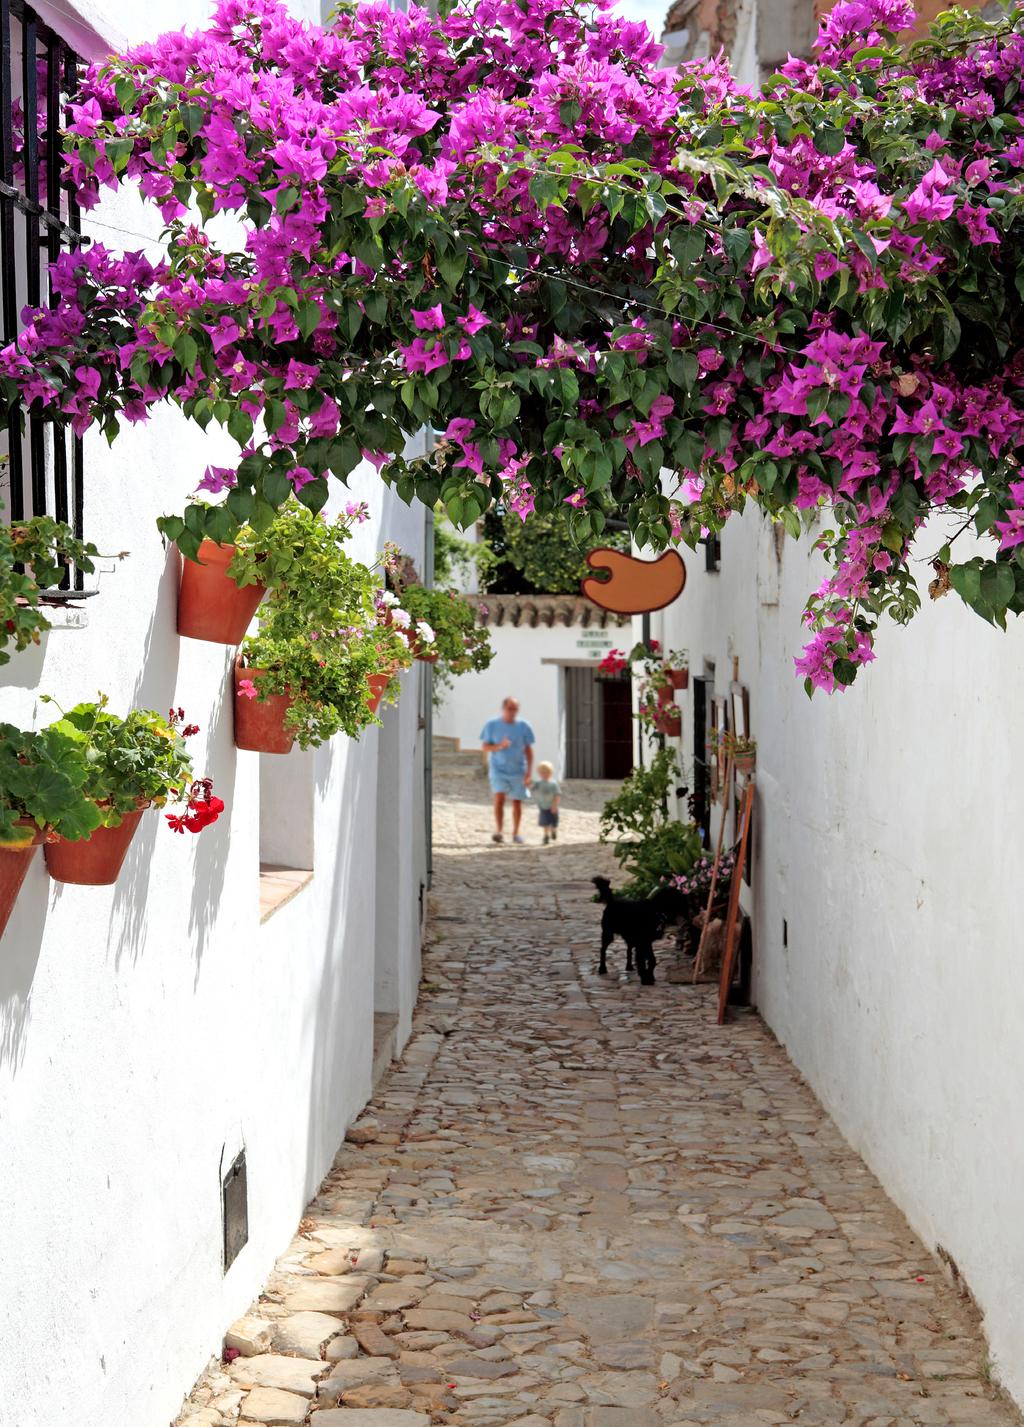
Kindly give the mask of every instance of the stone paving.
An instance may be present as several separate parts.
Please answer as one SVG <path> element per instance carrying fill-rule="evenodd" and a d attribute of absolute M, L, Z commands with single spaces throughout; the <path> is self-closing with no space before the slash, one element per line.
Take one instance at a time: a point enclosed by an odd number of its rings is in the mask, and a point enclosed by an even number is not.
<path fill-rule="evenodd" d="M 483 788 L 470 779 L 453 780 L 437 799 L 435 888 L 423 996 L 410 1045 L 355 1127 L 257 1306 L 228 1334 L 229 1364 L 216 1366 L 197 1387 L 180 1421 L 199 1427 L 236 1421 L 318 1427 L 427 1427 L 431 1422 L 480 1427 L 770 1427 L 774 1424 L 959 1427 L 1020 1423 L 1015 1411 L 991 1392 L 977 1320 L 818 1105 L 756 1015 L 744 1013 L 722 1030 L 714 1025 L 712 988 L 664 979 L 674 951 L 661 951 L 657 986 L 645 989 L 623 975 L 620 947 L 608 979 L 596 976 L 597 918 L 587 879 L 611 864 L 607 850 L 594 845 L 601 786 L 570 784 L 558 845 L 491 848 Z"/>

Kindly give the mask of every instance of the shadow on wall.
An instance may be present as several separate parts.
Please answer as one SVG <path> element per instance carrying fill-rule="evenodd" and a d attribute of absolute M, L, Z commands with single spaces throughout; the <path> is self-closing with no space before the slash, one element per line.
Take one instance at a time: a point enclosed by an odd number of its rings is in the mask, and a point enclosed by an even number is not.
<path fill-rule="evenodd" d="M 8 923 L 0 949 L 0 1068 L 16 1074 L 22 1062 L 31 1016 L 31 994 L 38 964 L 47 917 L 50 883 L 40 847 L 35 854 Z"/>
<path fill-rule="evenodd" d="M 60 897 L 63 887 L 50 882 L 41 850 L 36 853 L 8 925 L 0 958 L 0 1064 L 15 1073 L 22 1062 L 30 1017 L 31 992 L 41 950 L 51 889 Z M 167 554 L 144 647 L 140 673 L 123 712 L 132 707 L 151 707 L 162 713 L 170 707 L 176 685 L 178 640 L 175 633 L 178 574 L 178 552 L 172 548 Z M 114 891 L 109 926 L 109 944 L 115 946 L 115 962 L 118 966 L 126 955 L 135 959 L 142 945 L 150 867 L 160 821 L 156 815 L 143 818 Z M 50 635 L 44 635 L 40 644 L 23 651 L 0 671 L 0 683 L 10 687 L 37 688 L 43 680 Z M 159 658 L 153 659 L 154 641 L 158 639 Z M 175 650 L 173 661 L 167 658 L 168 649 Z"/>
<path fill-rule="evenodd" d="M 343 773 L 333 782 L 333 796 L 337 814 L 337 842 L 331 901 L 326 917 L 319 986 L 307 1032 L 312 1044 L 305 1195 L 308 1201 L 331 1166 L 344 1134 L 344 1118 L 337 1105 L 339 1085 L 350 1085 L 355 1107 L 369 1094 L 373 1025 L 375 889 L 372 880 L 376 809 L 378 731 L 366 730 L 358 744 L 349 745 Z M 330 758 L 327 749 L 318 760 L 317 788 L 324 795 L 331 789 Z M 356 1025 L 358 1040 L 346 1040 L 342 1030 Z M 354 1000 L 359 1008 L 353 1019 L 352 1007 Z M 361 880 L 359 859 L 366 869 Z"/>
<path fill-rule="evenodd" d="M 189 931 L 196 961 L 195 981 L 198 985 L 202 960 L 217 914 L 230 855 L 230 821 L 226 817 L 193 839 L 195 846 L 189 919 Z M 209 731 L 208 746 L 209 766 L 217 769 L 215 791 L 230 809 L 234 798 L 238 755 L 234 743 L 233 701 L 224 695 L 219 703 Z M 230 663 L 234 656 L 233 650 L 226 654 L 225 672 L 222 687 L 227 688 Z"/>
<path fill-rule="evenodd" d="M 167 556 L 154 603 L 153 614 L 146 634 L 139 674 L 125 708 L 114 710 L 120 714 L 134 708 L 150 709 L 164 715 L 173 703 L 178 673 L 180 642 L 175 632 L 178 577 L 178 556 L 173 546 Z M 144 943 L 151 869 L 158 838 L 164 826 L 161 809 L 155 809 L 142 818 L 115 888 L 109 927 L 109 944 L 115 945 L 115 965 L 119 967 L 124 959 L 137 960 Z M 154 658 L 154 642 L 159 656 Z M 173 658 L 166 657 L 173 649 Z"/>

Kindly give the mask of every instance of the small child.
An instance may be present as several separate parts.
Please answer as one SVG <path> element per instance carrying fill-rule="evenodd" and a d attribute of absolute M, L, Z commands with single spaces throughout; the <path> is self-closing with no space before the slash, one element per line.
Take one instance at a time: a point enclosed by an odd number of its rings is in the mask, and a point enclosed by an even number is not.
<path fill-rule="evenodd" d="M 559 821 L 560 789 L 558 782 L 553 779 L 553 765 L 549 762 L 539 762 L 537 770 L 539 777 L 532 785 L 532 794 L 539 810 L 539 825 L 544 831 L 543 843 L 546 845 L 557 840 L 557 832 Z"/>

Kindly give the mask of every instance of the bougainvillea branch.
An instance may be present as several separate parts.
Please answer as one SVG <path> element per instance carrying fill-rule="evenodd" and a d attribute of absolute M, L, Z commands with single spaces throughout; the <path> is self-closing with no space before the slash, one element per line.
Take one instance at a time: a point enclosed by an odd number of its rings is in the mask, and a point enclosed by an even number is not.
<path fill-rule="evenodd" d="M 933 594 L 951 588 L 995 624 L 1024 607 L 1024 490 L 1015 455 L 1024 443 L 1022 195 L 1024 14 L 941 16 L 930 39 L 905 54 L 894 39 L 913 19 L 904 0 L 841 0 L 824 22 L 813 60 L 792 60 L 755 97 L 714 61 L 667 73 L 648 31 L 593 5 L 542 0 L 480 0 L 473 8 L 399 14 L 380 4 L 344 7 L 327 30 L 298 22 L 270 0 L 224 0 L 207 31 L 169 35 L 87 73 L 67 134 L 70 177 L 86 207 L 106 188 L 136 183 L 167 221 L 163 261 L 91 247 L 61 259 L 54 277 L 57 307 L 36 313 L 0 363 L 7 396 L 108 434 L 169 398 L 203 426 L 219 421 L 239 444 L 237 465 L 213 473 L 223 504 L 197 504 L 162 524 L 189 555 L 205 535 L 228 540 L 241 521 L 264 525 L 292 491 L 313 510 L 366 456 L 407 500 L 443 501 L 456 525 L 469 525 L 498 497 L 521 513 L 567 508 L 580 535 L 600 533 L 609 513 L 624 513 L 639 544 L 695 543 L 751 500 L 797 535 L 825 506 L 833 530 L 818 536 L 835 568 L 807 605 L 810 642 L 797 663 L 810 689 L 845 687 L 869 659 L 879 616 L 907 620 L 918 606 L 910 550 L 947 513 L 986 541 L 959 564 L 943 531 L 935 535 Z M 441 438 L 429 457 L 405 457 L 409 436 L 429 425 Z"/>

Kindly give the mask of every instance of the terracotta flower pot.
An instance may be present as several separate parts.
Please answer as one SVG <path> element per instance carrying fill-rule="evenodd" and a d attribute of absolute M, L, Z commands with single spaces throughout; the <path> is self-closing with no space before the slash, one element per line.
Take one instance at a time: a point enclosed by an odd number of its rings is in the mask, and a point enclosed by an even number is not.
<path fill-rule="evenodd" d="M 234 667 L 234 740 L 237 748 L 271 754 L 286 754 L 292 750 L 295 734 L 285 727 L 285 719 L 293 700 L 288 694 L 273 694 L 263 700 L 240 693 L 240 682 L 248 679 L 258 686 L 259 680 L 267 674 L 265 670 L 248 668 L 237 660 Z"/>
<path fill-rule="evenodd" d="M 688 669 L 670 669 L 665 671 L 669 681 L 670 685 L 673 690 L 684 690 L 688 688 L 689 682 L 689 670 Z"/>
<path fill-rule="evenodd" d="M 737 772 L 749 773 L 754 770 L 756 762 L 756 753 L 741 753 L 734 756 L 734 765 Z"/>
<path fill-rule="evenodd" d="M 382 699 L 390 683 L 392 674 L 388 672 L 366 676 L 369 688 L 368 704 L 371 715 L 376 714 Z"/>
<path fill-rule="evenodd" d="M 675 704 L 664 704 L 655 717 L 655 726 L 658 732 L 673 737 L 681 736 L 682 729 L 682 720 L 681 711 Z"/>
<path fill-rule="evenodd" d="M 0 846 L 0 937 L 2 937 L 19 892 L 37 848 L 43 840 L 43 834 L 34 824 L 19 822 L 18 827 L 25 829 L 26 841 L 20 844 Z"/>
<path fill-rule="evenodd" d="M 203 540 L 198 553 L 200 562 L 184 559 L 179 594 L 177 627 L 179 634 L 194 639 L 233 645 L 241 642 L 265 593 L 262 584 L 240 587 L 225 573 L 235 553 L 234 545 L 222 545 L 210 540 Z"/>
<path fill-rule="evenodd" d="M 147 803 L 136 810 L 123 815 L 121 823 L 116 827 L 99 827 L 87 838 L 74 841 L 58 838 L 44 846 L 44 856 L 49 874 L 54 880 L 79 885 L 110 885 L 116 881 Z"/>

